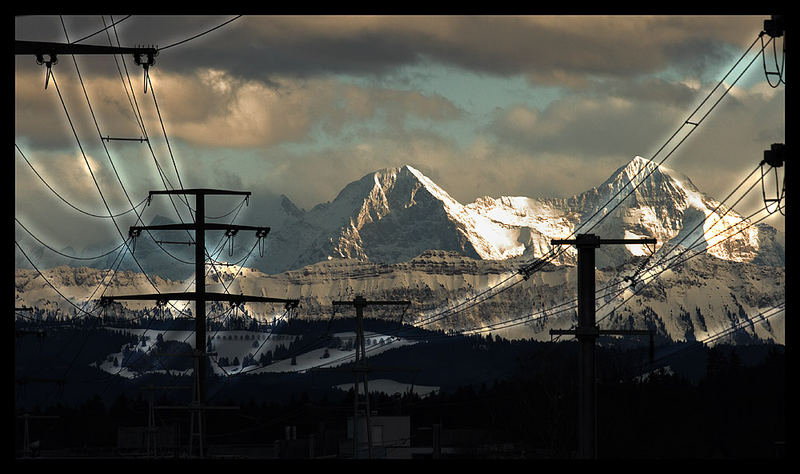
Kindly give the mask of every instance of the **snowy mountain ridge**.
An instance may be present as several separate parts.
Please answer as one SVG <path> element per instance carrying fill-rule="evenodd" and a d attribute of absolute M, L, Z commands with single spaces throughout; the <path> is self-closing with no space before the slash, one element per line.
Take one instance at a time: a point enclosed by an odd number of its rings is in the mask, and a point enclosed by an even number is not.
<path fill-rule="evenodd" d="M 747 227 L 749 222 L 699 191 L 688 177 L 637 155 L 597 187 L 575 196 L 563 199 L 544 199 L 521 196 L 481 197 L 465 206 L 411 165 L 375 171 L 346 186 L 332 202 L 318 205 L 308 212 L 299 211 L 285 196 L 287 212 L 285 224 L 274 230 L 266 262 L 258 268 L 275 273 L 335 258 L 352 258 L 390 264 L 409 260 L 424 251 L 434 249 L 458 252 L 465 256 L 487 260 L 502 260 L 515 257 L 538 258 L 552 250 L 550 239 L 567 237 L 580 228 L 580 232 L 591 231 L 607 238 L 656 237 L 659 246 L 684 239 L 688 246 L 697 240 L 701 248 L 710 247 L 709 253 L 720 259 L 742 262 L 767 260 L 774 265 L 783 259 L 783 245 L 765 225 Z M 632 245 L 619 249 L 599 250 L 598 265 L 618 265 L 627 257 L 644 255 L 645 249 Z M 575 263 L 575 249 L 567 249 L 556 263 Z"/>
<path fill-rule="evenodd" d="M 753 225 L 698 190 L 687 176 L 638 156 L 618 169 L 599 186 L 569 198 L 533 198 L 522 196 L 481 197 L 468 204 L 461 204 L 419 170 L 409 165 L 375 171 L 345 186 L 332 201 L 319 204 L 307 211 L 299 208 L 285 195 L 280 196 L 275 215 L 264 221 L 273 229 L 266 239 L 263 258 L 251 258 L 247 264 L 265 273 L 275 274 L 334 259 L 350 259 L 388 264 L 408 261 L 428 250 L 441 250 L 476 259 L 489 260 L 534 260 L 552 251 L 551 239 L 566 238 L 577 232 L 598 234 L 604 238 L 654 237 L 658 240 L 657 248 L 698 243 L 697 247 L 722 260 L 781 266 L 784 260 L 785 236 L 767 224 Z M 140 239 L 136 255 L 148 272 L 172 279 L 185 279 L 192 271 L 191 265 L 177 265 L 148 239 Z M 597 266 L 618 266 L 632 257 L 644 255 L 649 251 L 640 245 L 602 247 L 597 252 Z M 575 264 L 575 248 L 565 247 L 553 264 Z M 186 261 L 194 260 L 190 247 L 172 247 L 169 252 Z M 35 248 L 31 252 L 37 262 L 48 263 L 47 252 Z M 110 268 L 112 257 L 91 264 L 98 268 Z M 128 257 L 121 268 L 135 271 L 139 268 Z M 240 239 L 238 256 L 249 250 L 249 244 Z M 52 257 L 53 265 L 41 264 L 40 269 L 65 263 Z M 169 220 L 157 215 L 160 224 Z M 158 235 L 169 240 L 167 231 Z M 84 262 L 65 262 L 77 266 Z"/>

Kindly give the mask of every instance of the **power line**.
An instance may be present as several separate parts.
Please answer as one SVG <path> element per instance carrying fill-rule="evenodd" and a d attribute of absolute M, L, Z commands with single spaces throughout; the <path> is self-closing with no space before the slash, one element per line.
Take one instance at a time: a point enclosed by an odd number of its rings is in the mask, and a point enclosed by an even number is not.
<path fill-rule="evenodd" d="M 108 204 L 96 179 L 86 156 L 68 111 L 64 100 L 54 74 L 50 71 L 52 78 L 60 99 L 63 108 L 86 165 L 91 175 L 96 188 L 110 216 L 112 214 L 109 208 Z M 155 291 L 159 292 L 158 288 L 136 258 L 126 242 L 126 247 L 131 253 L 131 257 Z M 125 241 L 125 238 L 116 221 L 113 217 L 112 220 L 114 226 L 121 238 Z"/>
<path fill-rule="evenodd" d="M 83 383 L 88 383 L 102 381 L 108 381 L 122 373 L 125 368 L 121 365 L 119 370 L 115 373 L 110 373 L 99 379 L 98 378 L 83 381 Z M 144 330 L 144 335 L 148 332 L 153 322 L 153 318 L 148 318 L 148 323 Z M 194 329 L 191 329 L 182 342 L 185 343 L 194 333 Z M 184 306 L 184 310 L 178 310 L 178 314 L 187 314 L 184 312 L 189 303 L 188 301 Z M 152 344 L 144 354 L 146 355 L 156 346 Z M 194 284 L 194 279 L 189 284 L 184 292 L 188 292 L 190 287 Z M 231 307 L 225 314 L 229 314 L 232 309 Z M 210 272 L 209 268 L 206 273 Z M 172 307 L 177 309 L 173 304 Z M 143 317 L 138 318 L 142 319 Z M 108 388 L 108 384 L 106 388 Z"/>
<path fill-rule="evenodd" d="M 213 254 L 219 252 L 223 250 L 222 244 L 225 237 L 222 237 L 214 250 L 210 252 L 209 257 L 212 263 L 214 259 Z M 111 374 L 101 379 L 96 379 L 86 382 L 108 380 L 122 373 L 123 367 L 121 366 L 119 370 L 115 374 Z M 228 310 L 219 317 L 224 317 L 226 320 L 228 316 L 229 317 L 233 309 L 232 305 Z M 187 335 L 182 342 L 186 343 L 186 341 L 195 333 L 194 329 L 191 329 Z M 251 255 L 255 248 L 255 244 L 245 257 L 243 261 Z M 183 310 L 178 310 L 180 314 L 184 314 L 184 311 L 187 305 L 188 306 L 190 302 L 187 301 L 184 306 Z M 187 287 L 185 292 L 189 291 L 189 289 L 195 281 L 194 277 Z M 152 324 L 152 320 L 150 320 L 147 327 L 144 329 L 145 333 L 150 329 L 150 325 Z M 144 354 L 148 354 L 155 346 L 151 346 Z M 207 276 L 213 269 L 209 267 L 206 271 Z M 233 279 L 240 273 L 243 268 L 243 265 L 236 274 Z M 231 222 L 235 221 L 238 212 L 233 218 Z M 220 368 L 224 371 L 217 361 L 215 361 Z M 171 306 L 176 309 L 174 305 Z M 215 335 L 219 332 L 217 331 Z M 106 389 L 109 387 L 107 385 Z M 238 208 L 241 209 L 241 206 Z M 224 288 L 224 282 L 223 285 Z"/>
<path fill-rule="evenodd" d="M 754 56 L 741 73 L 735 78 L 733 82 L 711 106 L 707 112 L 696 122 L 691 121 L 692 117 L 697 113 L 747 55 L 759 39 L 759 35 L 710 92 L 681 125 L 653 156 L 657 156 L 678 134 L 687 124 L 693 126 L 688 132 L 667 155 L 640 180 L 623 198 L 619 199 L 615 206 L 609 212 L 605 212 L 586 232 L 591 231 L 609 215 L 670 157 L 679 146 L 695 131 L 705 118 L 709 115 L 749 68 L 758 56 Z M 537 259 L 531 264 L 521 267 L 520 272 L 529 277 L 528 269 L 533 268 L 537 271 L 545 264 L 567 251 L 559 248 L 555 253 L 552 249 L 545 256 Z M 600 206 L 592 215 L 570 234 L 570 238 L 589 223 L 617 197 L 646 167 L 641 167 L 633 178 L 615 193 L 604 206 Z M 426 321 L 424 325 L 441 319 L 452 311 L 446 309 L 433 316 L 438 316 L 432 321 Z M 508 281 L 510 277 L 480 293 L 485 294 Z M 479 301 L 475 296 L 475 305 L 497 295 L 491 294 L 486 299 Z M 514 286 L 523 280 L 519 280 L 508 286 Z"/>
<path fill-rule="evenodd" d="M 133 101 L 135 97 L 132 99 L 127 87 L 125 85 L 125 80 L 122 75 L 122 71 L 119 65 L 119 62 L 116 55 L 112 55 L 125 91 L 135 119 L 143 135 L 146 136 L 140 115 L 137 114 L 137 111 Z M 108 39 L 109 45 L 113 47 L 113 43 L 110 36 L 110 33 L 106 29 L 106 35 Z M 116 36 L 116 29 L 113 23 L 113 16 L 110 16 L 114 30 Z M 105 26 L 105 19 L 103 15 L 100 16 Z M 126 73 L 127 75 L 127 68 L 125 65 Z M 124 66 L 124 59 L 123 64 Z"/>
<path fill-rule="evenodd" d="M 745 327 L 766 322 L 773 317 L 785 312 L 785 303 L 781 303 L 762 311 L 754 316 L 750 317 L 739 322 L 716 333 L 712 334 L 701 340 L 695 341 L 695 343 L 672 351 L 653 359 L 653 361 L 642 365 L 638 368 L 638 371 L 651 370 L 660 362 L 673 358 L 678 355 L 703 347 L 731 334 L 740 331 Z M 761 319 L 756 321 L 757 317 Z"/>
<path fill-rule="evenodd" d="M 769 217 L 768 215 L 762 217 L 736 232 L 710 246 L 707 247 L 683 259 L 676 262 L 674 260 L 656 273 L 650 276 L 650 280 L 647 282 L 643 282 L 639 288 L 634 288 L 632 294 L 608 313 L 607 315 L 597 321 L 598 324 L 616 311 L 620 307 L 632 298 L 645 286 L 656 279 L 661 274 L 674 267 L 706 252 L 711 248 L 742 232 L 752 226 Z M 609 304 L 608 302 L 599 309 Z M 759 210 L 756 213 L 763 211 Z M 622 293 L 619 291 L 618 295 Z"/>
<path fill-rule="evenodd" d="M 45 243 L 28 229 L 19 219 L 15 217 L 15 222 L 21 226 L 26 232 L 38 242 L 46 248 L 53 252 L 58 254 L 64 257 L 75 260 L 82 260 L 86 261 L 91 260 L 96 260 L 111 254 L 115 252 L 124 246 L 125 246 L 125 242 L 121 243 L 119 246 L 104 253 L 103 254 L 91 257 L 82 257 L 69 255 L 55 249 L 49 245 Z"/>
<path fill-rule="evenodd" d="M 739 184 L 734 191 L 729 194 L 728 197 L 730 197 L 740 186 L 746 182 L 753 173 L 752 173 Z M 502 327 L 497 327 L 496 323 L 493 327 L 485 328 L 484 330 L 480 330 L 480 331 L 484 331 L 486 329 L 491 329 L 489 330 L 496 329 L 502 329 L 507 327 L 511 327 L 508 325 L 506 325 Z M 345 359 L 349 356 L 344 356 L 343 358 L 337 359 L 333 361 L 329 361 L 322 365 L 330 365 L 331 363 L 335 363 L 336 361 Z M 718 210 L 724 202 L 729 198 L 725 198 L 717 207 Z M 240 373 L 242 373 L 256 369 L 260 368 L 258 367 L 254 367 L 254 369 L 249 369 L 242 372 Z M 721 233 L 723 233 L 727 231 L 729 229 L 726 229 L 720 232 Z M 565 310 L 562 310 L 563 312 L 571 308 L 566 308 Z M 607 288 L 613 285 L 614 284 L 604 287 Z M 562 305 L 567 304 L 569 303 L 565 303 L 561 305 L 558 306 L 564 306 Z M 549 308 L 551 311 L 555 308 Z M 751 191 L 753 186 L 751 186 L 750 189 Z M 722 241 L 721 241 L 716 244 L 722 243 Z M 602 296 L 599 298 L 597 299 L 603 298 L 603 296 Z M 733 206 L 737 205 L 736 204 L 735 202 Z M 695 246 L 693 246 L 689 248 L 693 248 Z M 696 244 L 697 240 L 697 238 L 695 241 Z M 701 253 L 703 252 L 698 252 L 698 254 Z M 745 220 L 747 219 L 749 218 L 745 218 Z M 703 251 L 707 250 L 709 249 L 706 249 Z M 717 234 L 718 236 L 719 234 L 719 233 Z M 730 237 L 731 236 L 727 237 L 730 238 Z M 739 202 L 738 200 L 737 203 Z M 733 227 L 736 225 L 732 226 Z M 559 312 L 561 312 L 560 310 Z M 748 191 L 749 193 L 749 190 Z M 740 199 L 741 201 L 741 198 Z M 723 215 L 724 217 L 724 214 Z M 619 295 L 619 292 L 618 293 Z M 601 308 L 602 310 L 602 307 Z"/>
<path fill-rule="evenodd" d="M 241 17 L 243 15 L 239 15 L 217 26 L 198 34 L 191 37 L 158 49 L 160 51 L 177 46 L 214 31 L 228 24 Z"/>
<path fill-rule="evenodd" d="M 709 227 L 708 231 L 705 231 L 700 235 L 695 238 L 691 245 L 686 247 L 679 253 L 669 258 L 669 254 L 679 248 L 684 241 L 701 225 L 705 223 L 705 219 L 701 219 L 695 227 L 685 235 L 679 242 L 675 244 L 654 263 L 649 268 L 642 270 L 645 272 L 662 265 L 665 261 L 673 261 L 681 256 L 691 249 L 699 245 L 701 239 L 706 237 L 706 232 L 712 231 L 717 224 L 723 221 L 724 217 L 754 188 L 758 181 L 755 181 L 745 193 L 741 196 Z M 734 224 L 713 236 L 712 238 L 740 225 L 762 210 L 760 210 L 746 218 L 741 219 L 737 224 Z M 713 212 L 712 210 L 712 215 L 716 215 L 716 212 L 722 204 L 721 202 Z M 753 173 L 751 173 L 736 189 L 746 182 Z"/>
<path fill-rule="evenodd" d="M 115 56 L 114 58 L 125 90 L 131 104 L 134 115 L 145 139 L 148 138 L 147 132 L 145 126 L 144 121 L 131 81 L 129 72 L 123 60 L 123 66 L 128 83 L 127 88 Z M 161 180 L 167 190 L 170 188 L 175 189 L 170 183 L 158 161 L 149 139 L 146 142 L 155 164 Z M 170 201 L 175 209 L 180 221 L 183 222 L 181 217 L 174 203 L 172 196 L 169 196 Z M 176 196 L 188 207 L 189 207 L 188 198 L 184 196 Z M 118 47 L 121 43 L 116 28 L 113 28 Z M 113 46 L 110 36 L 108 34 L 109 44 Z M 130 87 L 130 93 L 127 92 Z M 113 16 L 111 18 L 113 22 Z"/>
<path fill-rule="evenodd" d="M 56 287 L 52 283 L 36 265 L 22 248 L 19 243 L 15 239 L 15 244 L 19 250 L 31 265 L 39 274 L 48 285 L 60 296 L 67 302 L 79 311 L 93 317 L 96 317 L 96 315 L 89 311 L 87 311 L 74 303 Z M 93 307 L 92 311 L 95 309 Z"/>
<path fill-rule="evenodd" d="M 762 54 L 761 52 L 764 73 L 766 81 L 771 88 L 776 88 L 783 84 L 785 85 L 784 75 L 785 57 L 785 39 L 783 46 L 783 57 L 781 65 L 778 65 L 776 43 L 773 36 L 771 37 L 767 44 L 771 41 L 773 46 L 773 54 L 777 71 L 769 71 L 766 64 L 766 54 L 764 51 L 765 46 L 764 44 L 763 35 L 767 32 L 762 32 L 759 38 L 761 39 L 762 47 Z M 778 76 L 778 80 L 774 85 L 770 79 L 771 74 Z"/>
<path fill-rule="evenodd" d="M 108 158 L 117 179 L 129 204 L 134 207 L 129 195 L 115 166 L 103 137 L 95 114 L 89 98 L 88 93 L 75 57 L 72 55 L 73 62 L 88 106 L 96 129 L 101 140 L 102 145 Z M 162 247 L 148 231 L 151 238 L 167 255 L 180 262 L 186 264 L 192 264 L 192 262 L 188 262 L 174 255 L 170 252 Z M 63 17 L 60 16 L 65 36 L 69 42 L 69 39 L 67 31 L 63 21 Z M 134 210 L 137 216 L 137 222 L 142 222 L 141 216 Z"/>
<path fill-rule="evenodd" d="M 152 85 L 149 74 L 146 79 L 150 85 L 151 93 L 157 113 L 165 139 L 166 143 L 178 181 L 180 188 L 183 189 L 183 185 L 182 182 L 169 141 L 166 131 L 164 123 L 156 97 L 155 91 Z M 187 201 L 187 207 L 188 205 L 188 199 Z M 191 213 L 191 207 L 190 210 Z"/>
<path fill-rule="evenodd" d="M 78 43 L 98 34 L 108 30 L 109 28 L 114 27 L 132 16 L 133 15 L 128 15 L 123 18 L 111 24 L 111 25 L 106 26 L 104 21 L 104 28 L 82 38 L 70 43 L 70 44 L 74 44 Z M 63 24 L 63 18 L 62 20 L 62 26 Z"/>
<path fill-rule="evenodd" d="M 589 232 L 597 226 L 605 217 L 609 215 L 648 178 L 671 156 L 674 152 L 698 127 L 728 92 L 748 69 L 757 56 L 756 55 L 727 89 L 723 93 L 719 98 L 699 120 L 695 122 L 691 120 L 724 82 L 725 80 L 746 56 L 759 39 L 757 38 L 747 49 L 709 93 L 678 128 L 653 155 L 654 157 L 660 154 L 667 146 L 680 132 L 687 125 L 693 126 L 687 133 L 663 159 L 654 167 L 621 199 L 617 203 L 610 211 L 604 213 L 602 217 L 585 232 Z M 627 186 L 627 184 L 631 184 L 645 168 L 641 167 L 631 179 L 612 196 L 604 206 L 598 207 L 597 211 L 578 228 L 569 235 L 571 237 L 586 224 L 587 224 L 610 204 Z"/>
<path fill-rule="evenodd" d="M 63 202 L 77 211 L 88 216 L 98 218 L 105 218 L 118 217 L 124 215 L 141 206 L 147 201 L 147 197 L 137 204 L 132 206 L 132 208 L 116 214 L 106 215 L 99 215 L 81 209 L 76 206 L 67 200 L 56 191 L 40 174 L 33 166 L 16 143 L 15 144 L 15 148 L 19 153 L 31 169 L 47 188 Z"/>
<path fill-rule="evenodd" d="M 184 189 L 182 182 L 170 144 L 166 131 L 162 115 L 160 111 L 153 86 L 148 74 L 147 80 L 150 85 L 151 92 L 159 120 L 175 172 L 177 177 L 180 188 Z M 221 275 L 214 264 L 208 252 L 203 249 L 211 262 L 212 267 L 221 280 Z M 186 199 L 186 205 L 189 210 L 190 214 L 192 214 L 193 210 Z M 224 217 L 234 211 L 232 210 L 218 217 L 213 217 L 213 219 Z M 241 204 L 236 208 L 238 216 L 238 210 L 241 210 Z M 248 197 L 246 195 L 242 202 L 247 202 Z M 183 222 L 179 213 L 178 214 L 179 220 Z M 228 291 L 226 287 L 225 289 L 226 293 Z M 192 238 L 190 234 L 190 239 Z"/>
<path fill-rule="evenodd" d="M 554 309 L 565 306 L 570 305 L 555 312 L 555 314 L 566 312 L 576 308 L 577 304 L 574 299 L 569 301 L 523 316 L 500 322 L 494 323 L 488 326 L 463 330 L 459 333 L 478 333 L 507 328 L 539 319 L 536 315 L 547 316 L 551 316 Z M 727 240 L 742 232 L 751 226 L 758 223 L 769 216 L 765 216 L 745 227 L 741 229 L 737 233 L 729 235 L 725 238 L 700 251 L 689 257 L 692 258 L 707 251 L 712 248 L 723 243 Z M 712 236 L 708 237 L 708 241 L 735 228 L 753 217 L 763 210 L 759 210 L 744 218 L 739 222 L 721 230 Z M 674 262 L 675 257 L 667 259 L 665 255 L 659 262 L 655 263 L 650 267 L 643 270 L 643 273 L 662 265 L 665 260 L 670 260 Z M 700 237 L 705 237 L 705 231 L 704 234 L 695 239 L 692 245 L 686 248 L 678 257 L 700 245 L 699 241 Z M 612 282 L 597 290 L 598 293 L 615 286 L 627 280 L 624 278 L 615 282 Z M 598 310 L 603 308 L 609 304 L 615 298 L 624 292 L 625 288 L 617 291 L 610 301 L 603 305 Z M 674 266 L 687 260 L 688 258 L 676 263 L 670 263 L 657 274 L 659 274 Z M 596 297 L 596 301 L 608 298 L 608 293 Z M 752 172 L 748 177 L 744 179 L 736 189 L 746 182 L 752 176 Z M 757 183 L 756 181 L 745 194 L 750 192 Z M 744 196 L 744 195 L 732 205 L 735 206 Z M 715 230 L 712 225 L 707 232 Z M 676 246 L 670 249 L 670 252 L 678 247 Z M 624 302 L 614 309 L 619 308 Z M 597 321 L 602 321 L 605 317 Z M 546 314 L 551 311 L 550 315 Z M 730 193 L 729 197 L 734 193 Z M 638 289 L 641 290 L 643 286 Z M 681 242 L 686 239 L 682 239 Z"/>
<path fill-rule="evenodd" d="M 338 362 L 343 362 L 353 357 L 349 355 L 345 355 L 336 359 L 330 360 L 318 365 L 314 366 L 315 368 L 332 365 Z M 241 375 L 245 373 L 250 372 L 264 367 L 266 366 L 252 366 L 252 368 L 248 368 L 241 371 L 238 373 L 230 375 L 232 376 Z M 698 252 L 686 259 L 677 263 L 682 263 L 682 262 L 701 254 L 706 252 L 709 249 L 707 248 Z M 211 398 L 216 397 L 222 390 L 228 382 L 227 378 L 226 381 L 223 385 Z M 381 347 L 377 347 L 373 346 L 369 348 L 368 347 L 367 352 L 373 352 Z M 638 290 L 636 292 L 620 304 L 617 308 L 626 302 L 636 294 Z M 655 276 L 646 283 L 639 288 L 640 289 L 654 280 Z M 659 274 L 663 272 L 677 264 L 673 264 L 668 267 L 662 270 Z M 507 326 L 499 328 L 495 327 L 496 328 L 491 328 L 492 330 L 499 329 L 503 329 L 511 326 Z M 390 338 L 396 338 L 397 335 L 387 334 Z M 562 312 L 567 310 L 571 308 L 567 308 L 556 312 Z M 570 302 L 567 302 L 555 307 L 562 306 Z M 717 245 L 724 241 L 723 240 L 713 245 Z M 604 319 L 605 317 L 598 320 L 598 323 Z M 607 304 L 600 307 L 599 309 L 601 309 L 607 305 Z M 617 292 L 617 295 L 621 294 L 621 292 Z M 309 345 L 304 346 L 309 348 Z M 752 225 L 758 222 L 754 222 Z M 282 319 L 285 315 L 280 318 Z M 761 212 L 760 210 L 756 212 Z M 481 332 L 480 330 L 476 332 Z M 602 298 L 603 296 L 599 297 Z M 608 314 L 614 313 L 613 312 Z M 263 342 L 262 345 L 263 348 Z"/>

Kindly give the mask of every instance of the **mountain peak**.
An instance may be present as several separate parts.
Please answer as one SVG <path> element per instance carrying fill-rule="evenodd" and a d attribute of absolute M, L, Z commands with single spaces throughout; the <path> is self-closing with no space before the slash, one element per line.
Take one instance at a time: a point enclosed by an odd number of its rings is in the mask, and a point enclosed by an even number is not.
<path fill-rule="evenodd" d="M 303 215 L 304 211 L 299 209 L 285 194 L 280 194 L 280 204 L 283 211 L 290 215 L 295 217 L 299 217 Z"/>
<path fill-rule="evenodd" d="M 651 160 L 637 155 L 626 165 L 620 169 L 621 173 L 626 174 L 629 180 L 633 180 L 637 178 L 642 179 L 650 173 L 657 171 L 661 172 L 670 171 L 665 168 L 660 166 Z"/>
<path fill-rule="evenodd" d="M 683 174 L 654 161 L 637 155 L 626 164 L 615 171 L 599 188 L 625 186 L 628 182 L 639 183 L 643 181 L 656 182 L 668 182 L 675 186 L 691 192 L 698 192 L 698 190 L 689 178 Z"/>
<path fill-rule="evenodd" d="M 377 179 L 378 178 L 390 177 L 395 178 L 400 175 L 412 175 L 419 179 L 421 178 L 428 179 L 423 173 L 410 165 L 406 164 L 398 167 L 390 167 L 379 169 L 366 175 L 361 179 L 365 179 L 371 176 Z"/>

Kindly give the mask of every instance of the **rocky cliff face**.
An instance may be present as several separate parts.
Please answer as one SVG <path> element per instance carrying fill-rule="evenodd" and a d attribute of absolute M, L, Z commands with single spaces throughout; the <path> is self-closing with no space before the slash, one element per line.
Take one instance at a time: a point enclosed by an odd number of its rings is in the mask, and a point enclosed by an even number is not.
<path fill-rule="evenodd" d="M 450 330 L 478 330 L 493 327 L 492 332 L 513 338 L 549 339 L 549 328 L 570 328 L 575 322 L 576 275 L 574 265 L 547 265 L 525 282 L 508 261 L 488 261 L 461 256 L 457 252 L 427 251 L 408 261 L 390 265 L 358 260 L 335 259 L 279 274 L 265 274 L 252 268 L 220 270 L 219 275 L 212 271 L 207 287 L 208 291 L 224 291 L 223 282 L 231 293 L 301 299 L 299 317 L 321 319 L 333 317 L 332 300 L 348 299 L 360 294 L 372 299 L 406 299 L 413 302 L 405 315 L 399 307 L 368 309 L 366 316 L 414 322 L 426 328 Z M 632 293 L 623 277 L 635 271 L 642 259 L 635 258 L 620 267 L 597 270 L 598 306 L 597 317 L 602 328 L 653 329 L 662 336 L 677 340 L 702 339 L 755 316 L 764 309 L 785 301 L 785 272 L 783 267 L 772 267 L 745 262 L 729 262 L 704 253 L 665 272 L 622 305 Z M 92 312 L 97 294 L 92 295 L 104 274 L 98 269 L 59 267 L 44 271 L 44 277 L 78 305 Z M 73 315 L 73 307 L 57 296 L 40 275 L 32 270 L 16 270 L 15 304 L 62 311 L 66 315 Z M 152 293 L 154 289 L 140 273 L 124 272 L 116 277 L 105 295 Z M 757 338 L 785 343 L 783 319 L 777 318 L 767 323 L 750 325 L 745 332 Z M 247 304 L 244 309 L 252 316 L 269 320 L 282 313 L 281 305 Z M 159 279 L 154 281 L 162 292 L 193 289 L 191 280 L 177 282 Z M 505 281 L 509 289 L 476 305 L 471 304 L 480 293 Z M 154 302 L 124 302 L 129 309 L 153 308 Z M 171 302 L 178 308 L 193 308 L 184 302 Z M 210 318 L 223 309 L 210 308 Z M 337 317 L 353 317 L 340 311 Z M 455 306 L 460 311 L 447 311 Z"/>

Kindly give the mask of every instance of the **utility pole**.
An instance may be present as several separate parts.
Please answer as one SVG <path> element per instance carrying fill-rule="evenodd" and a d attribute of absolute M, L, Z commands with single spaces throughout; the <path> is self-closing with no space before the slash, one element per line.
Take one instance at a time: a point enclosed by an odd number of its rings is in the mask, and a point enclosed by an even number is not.
<path fill-rule="evenodd" d="M 555 239 L 551 240 L 551 245 L 576 245 L 578 252 L 578 327 L 574 330 L 551 330 L 550 335 L 576 335 L 579 345 L 579 450 L 578 454 L 581 459 L 597 459 L 596 382 L 596 365 L 595 358 L 596 340 L 601 335 L 634 335 L 651 334 L 651 355 L 652 353 L 652 334 L 648 331 L 626 330 L 600 330 L 595 321 L 595 249 L 603 245 L 630 244 L 656 244 L 656 239 L 651 238 L 635 239 L 602 239 L 593 234 L 578 234 L 574 240 L 565 240 Z"/>
<path fill-rule="evenodd" d="M 784 53 L 783 64 L 785 64 L 786 38 L 786 27 L 784 15 L 771 15 L 771 18 L 763 21 L 763 30 L 762 34 L 766 34 L 771 37 L 774 42 L 776 38 L 783 37 L 783 47 Z M 767 164 L 774 168 L 782 167 L 785 163 L 786 155 L 786 143 L 773 143 L 769 150 L 764 150 L 764 158 L 761 164 Z M 785 72 L 781 70 L 774 72 L 765 70 L 765 75 L 777 75 L 779 79 L 779 83 L 784 82 L 782 76 Z M 784 197 L 778 194 L 777 199 L 765 199 L 765 206 L 771 202 L 778 202 Z M 784 189 L 787 175 L 785 167 L 784 172 Z M 786 212 L 782 212 L 784 216 Z"/>
<path fill-rule="evenodd" d="M 400 305 L 409 306 L 411 301 L 369 301 L 359 295 L 351 301 L 332 301 L 333 306 L 341 305 L 354 306 L 356 310 L 356 330 L 355 353 L 355 361 L 352 369 L 355 375 L 354 390 L 354 409 L 353 428 L 354 458 L 358 458 L 358 421 L 359 405 L 364 406 L 366 424 L 368 457 L 372 458 L 372 435 L 371 431 L 368 380 L 369 369 L 366 363 L 366 356 L 363 326 L 363 309 L 369 305 L 375 306 L 380 305 Z M 359 386 L 359 377 L 363 383 L 364 393 L 364 401 L 360 403 Z"/>
<path fill-rule="evenodd" d="M 17 417 L 18 419 L 22 419 L 24 422 L 23 452 L 23 457 L 30 457 L 31 455 L 30 430 L 29 432 L 29 420 L 57 419 L 61 418 L 58 416 L 32 415 L 26 413 Z"/>
<path fill-rule="evenodd" d="M 161 386 L 149 385 L 141 388 L 143 391 L 149 392 L 148 405 L 148 424 L 146 433 L 147 447 L 147 456 L 157 457 L 158 435 L 159 430 L 156 426 L 155 419 L 154 391 L 159 390 L 188 389 L 188 386 Z"/>
<path fill-rule="evenodd" d="M 168 194 L 195 195 L 195 223 L 143 226 L 131 226 L 129 232 L 132 237 L 138 236 L 142 230 L 193 230 L 195 234 L 195 292 L 177 293 L 165 293 L 101 297 L 101 304 L 117 300 L 155 300 L 161 303 L 172 300 L 195 301 L 195 386 L 193 402 L 192 428 L 196 414 L 198 421 L 198 433 L 190 438 L 190 454 L 192 449 L 193 441 L 196 437 L 200 444 L 199 456 L 203 456 L 204 435 L 203 410 L 210 408 L 205 405 L 206 357 L 210 354 L 206 353 L 206 302 L 211 301 L 223 301 L 235 304 L 241 304 L 247 302 L 283 302 L 289 307 L 296 307 L 300 301 L 286 299 L 208 292 L 205 288 L 205 241 L 206 231 L 215 230 L 224 230 L 229 237 L 240 231 L 255 231 L 257 239 L 264 239 L 271 228 L 228 224 L 205 223 L 205 196 L 210 195 L 236 195 L 249 197 L 251 192 L 200 188 L 192 189 L 149 191 L 148 202 L 153 195 Z"/>

